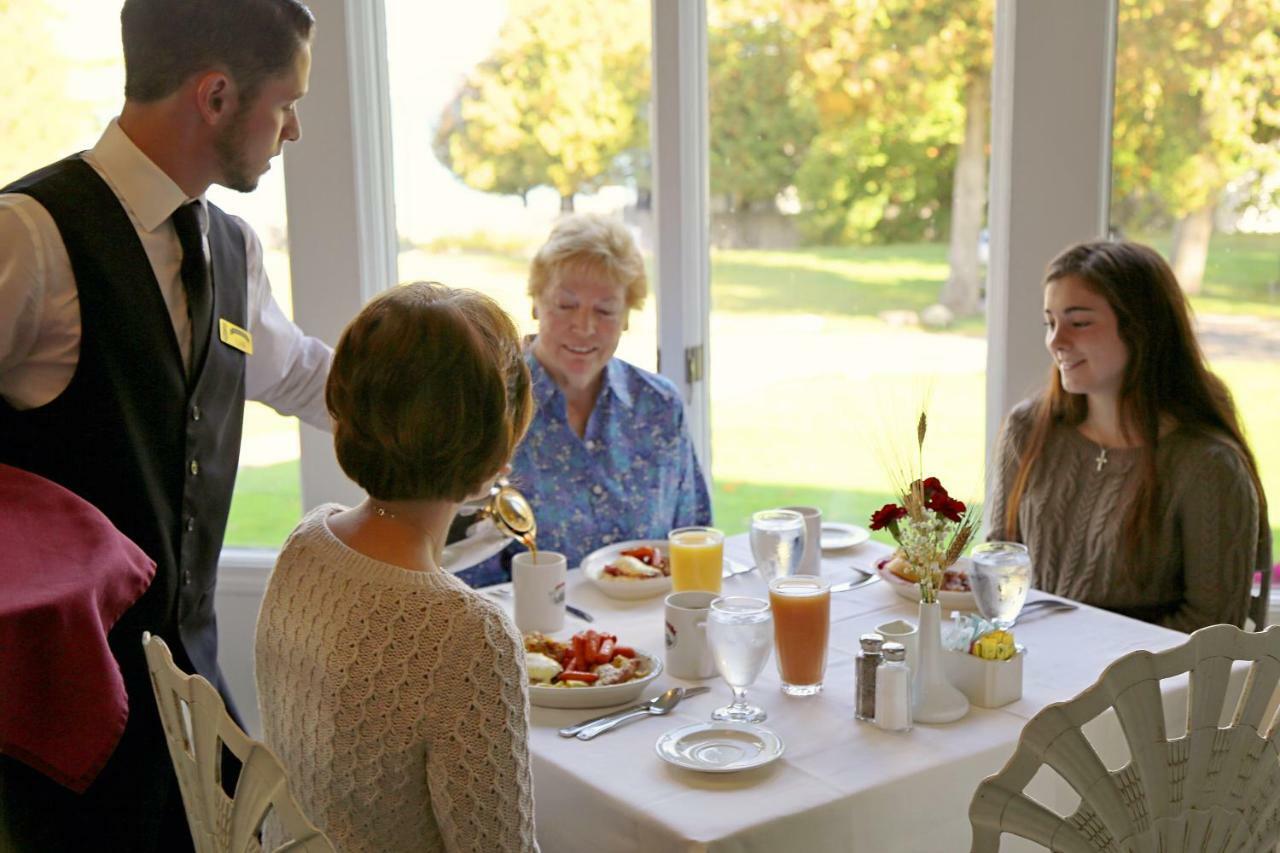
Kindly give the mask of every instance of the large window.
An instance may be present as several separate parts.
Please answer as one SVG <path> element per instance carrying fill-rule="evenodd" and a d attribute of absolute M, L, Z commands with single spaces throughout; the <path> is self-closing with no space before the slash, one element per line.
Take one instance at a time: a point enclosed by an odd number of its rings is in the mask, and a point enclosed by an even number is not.
<path fill-rule="evenodd" d="M 1245 425 L 1269 499 L 1273 539 L 1280 537 L 1280 407 L 1275 404 L 1280 374 L 1280 128 L 1275 86 L 1280 76 L 1280 9 L 1272 2 L 1252 0 L 1223 5 L 1183 1 L 1167 3 L 1160 15 L 1142 0 L 1121 0 L 1119 8 L 1111 217 L 1112 231 L 1156 247 L 1171 263 L 1194 308 L 1200 341 L 1213 369 L 1228 384 Z"/>
<path fill-rule="evenodd" d="M 917 414 L 926 405 L 933 426 L 926 440 L 924 466 L 964 500 L 981 500 L 984 459 L 986 199 L 993 4 L 988 0 L 963 0 L 925 6 L 913 3 L 834 4 L 708 0 L 708 22 L 712 276 L 711 405 L 716 521 L 730 533 L 745 530 L 752 510 L 795 503 L 818 504 L 829 518 L 860 523 L 893 495 L 888 473 L 914 439 Z"/>
<path fill-rule="evenodd" d="M 120 2 L 86 3 L 69 0 L 27 0 L 0 5 L 0 54 L 7 58 L 0 66 L 0 185 L 76 150 L 91 148 L 123 101 L 124 73 L 119 34 Z M 251 403 L 247 408 L 241 454 L 241 464 L 226 540 L 227 546 L 279 547 L 300 516 L 297 420 L 279 416 L 266 407 Z M 255 228 L 264 245 L 265 262 L 275 296 L 287 315 L 292 311 L 282 170 L 275 164 L 255 193 L 243 195 L 216 187 L 207 194 L 212 202 L 245 219 Z"/>
<path fill-rule="evenodd" d="M 400 248 L 399 277 L 402 281 L 429 280 L 481 290 L 499 301 L 526 334 L 537 330 L 525 288 L 529 261 L 563 211 L 595 211 L 617 216 L 629 225 L 647 258 L 652 258 L 653 220 L 650 202 L 649 108 L 650 46 L 648 0 L 625 0 L 603 4 L 582 0 L 481 0 L 467 5 L 465 14 L 442 16 L 436 7 L 411 0 L 386 0 L 387 45 L 393 131 L 396 216 Z M 617 355 L 651 371 L 656 365 L 656 299 L 650 297 L 642 311 L 633 313 Z"/>

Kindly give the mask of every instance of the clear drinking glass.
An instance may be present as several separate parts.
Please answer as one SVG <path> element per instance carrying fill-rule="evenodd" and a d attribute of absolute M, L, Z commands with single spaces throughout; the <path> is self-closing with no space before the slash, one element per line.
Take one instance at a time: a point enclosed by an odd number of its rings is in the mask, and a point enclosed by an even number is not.
<path fill-rule="evenodd" d="M 699 590 L 720 593 L 724 566 L 723 547 L 724 533 L 714 528 L 697 526 L 680 528 L 670 531 L 668 535 L 668 543 L 672 583 L 674 591 Z"/>
<path fill-rule="evenodd" d="M 816 576 L 778 577 L 769 584 L 770 603 L 773 621 L 777 663 L 783 693 L 794 696 L 809 696 L 821 692 L 826 664 L 830 623 L 830 591 L 826 582 Z"/>
<path fill-rule="evenodd" d="M 711 604 L 707 624 L 707 637 L 718 671 L 733 691 L 734 698 L 731 704 L 713 711 L 712 720 L 738 722 L 760 722 L 766 719 L 766 712 L 760 707 L 746 703 L 746 689 L 753 684 L 766 663 L 773 645 L 773 628 L 769 602 L 761 599 L 735 596 L 717 598 Z"/>
<path fill-rule="evenodd" d="M 803 516 L 796 511 L 783 509 L 771 509 L 753 513 L 750 531 L 750 543 L 753 556 L 762 578 L 767 584 L 779 576 L 786 577 L 794 574 L 802 558 L 805 547 L 805 524 Z"/>
<path fill-rule="evenodd" d="M 977 545 L 971 553 L 973 564 L 971 578 L 976 604 L 981 615 L 1003 630 L 1011 627 L 1023 607 L 1031 582 L 1031 562 L 1027 546 L 1013 542 L 988 542 Z"/>

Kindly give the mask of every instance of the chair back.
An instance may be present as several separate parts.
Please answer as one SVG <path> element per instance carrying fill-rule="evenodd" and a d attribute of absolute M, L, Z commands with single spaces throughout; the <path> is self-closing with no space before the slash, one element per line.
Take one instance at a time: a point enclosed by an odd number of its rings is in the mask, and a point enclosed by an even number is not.
<path fill-rule="evenodd" d="M 174 663 L 169 647 L 162 639 L 144 632 L 143 641 L 151 679 L 170 754 L 179 783 L 196 853 L 258 853 L 265 850 L 260 839 L 265 818 L 272 813 L 289 840 L 273 848 L 273 853 L 333 853 L 333 847 L 323 833 L 306 818 L 288 790 L 284 767 L 266 745 L 247 736 L 229 715 L 217 690 L 202 676 L 184 674 Z M 233 797 L 225 793 L 222 776 L 224 747 L 242 762 Z"/>
<path fill-rule="evenodd" d="M 1175 853 L 1179 851 L 1274 851 L 1280 834 L 1280 754 L 1277 750 L 1275 694 L 1280 675 L 1280 625 L 1259 633 L 1245 632 L 1228 624 L 1199 629 L 1182 646 L 1156 653 L 1138 650 L 1110 664 L 1095 684 L 1071 700 L 1046 706 L 1026 724 L 1015 752 L 1002 771 L 980 783 L 970 807 L 973 853 L 998 851 L 1002 832 L 1012 834 L 1064 853 Z M 1114 772 L 1107 769 L 1081 727 L 1109 709 L 1114 710 L 1129 750 L 1130 762 Z M 1081 798 L 1075 813 L 1062 817 L 1023 794 L 1024 789 L 1043 765 L 1052 768 Z M 1183 736 L 1168 738 L 1160 681 L 1189 673 L 1187 728 Z M 1236 661 L 1251 661 L 1245 684 L 1227 727 L 1220 727 L 1232 665 Z"/>

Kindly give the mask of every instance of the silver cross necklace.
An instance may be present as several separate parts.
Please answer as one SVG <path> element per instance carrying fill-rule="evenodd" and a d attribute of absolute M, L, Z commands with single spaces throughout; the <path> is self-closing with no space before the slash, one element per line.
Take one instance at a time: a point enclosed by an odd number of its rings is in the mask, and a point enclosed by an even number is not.
<path fill-rule="evenodd" d="M 1100 447 L 1100 451 L 1095 460 L 1097 472 L 1102 472 L 1103 467 L 1108 463 L 1107 448 L 1103 447 Z"/>

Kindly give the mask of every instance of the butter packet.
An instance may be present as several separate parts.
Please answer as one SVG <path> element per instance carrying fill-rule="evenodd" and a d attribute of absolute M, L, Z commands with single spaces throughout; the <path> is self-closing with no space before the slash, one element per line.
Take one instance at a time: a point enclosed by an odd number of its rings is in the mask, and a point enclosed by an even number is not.
<path fill-rule="evenodd" d="M 1002 661 L 1011 659 L 1015 656 L 1017 649 L 1012 633 L 1005 630 L 995 630 L 983 634 L 974 641 L 969 653 L 985 660 L 995 660 Z"/>

